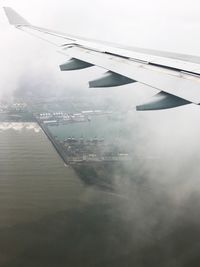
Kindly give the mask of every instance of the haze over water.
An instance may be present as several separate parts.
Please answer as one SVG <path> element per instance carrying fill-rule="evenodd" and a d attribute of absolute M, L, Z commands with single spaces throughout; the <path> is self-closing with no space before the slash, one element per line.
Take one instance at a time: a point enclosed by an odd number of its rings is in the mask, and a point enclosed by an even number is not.
<path fill-rule="evenodd" d="M 61 263 L 77 262 L 77 266 L 82 266 L 81 255 L 86 246 L 87 250 L 93 249 L 89 241 L 92 237 L 93 241 L 99 235 L 98 230 L 94 227 L 99 223 L 98 212 L 95 207 L 101 208 L 103 206 L 113 202 L 113 195 L 94 188 L 87 188 L 80 180 L 72 169 L 65 167 L 63 162 L 59 157 L 46 137 L 36 124 L 23 124 L 15 123 L 13 124 L 3 123 L 0 128 L 0 196 L 0 266 L 65 266 Z M 99 260 L 92 256 L 94 261 Z"/>
<path fill-rule="evenodd" d="M 199 266 L 199 248 L 200 232 L 199 228 L 200 216 L 200 205 L 199 190 L 194 191 L 191 187 L 185 191 L 183 185 L 186 185 L 184 173 L 176 173 L 177 178 L 182 174 L 182 186 L 177 179 L 173 179 L 173 172 L 163 168 L 162 162 L 154 162 L 152 176 L 145 161 L 132 163 L 132 174 L 117 170 L 113 174 L 113 191 L 104 191 L 96 186 L 89 186 L 83 183 L 73 170 L 65 166 L 46 137 L 36 124 L 0 124 L 0 131 L 0 266 L 4 267 L 27 266 L 57 267 L 66 266 L 108 266 L 190 266 Z M 164 175 L 168 175 L 168 183 L 163 182 Z M 199 168 L 197 168 L 195 175 L 198 181 Z M 173 194 L 176 188 L 176 195 Z"/>

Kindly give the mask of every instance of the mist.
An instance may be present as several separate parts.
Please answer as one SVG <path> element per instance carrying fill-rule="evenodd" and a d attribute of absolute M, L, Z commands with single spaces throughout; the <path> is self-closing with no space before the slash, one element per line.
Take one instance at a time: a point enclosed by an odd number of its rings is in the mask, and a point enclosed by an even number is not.
<path fill-rule="evenodd" d="M 42 130 L 41 129 L 37 124 L 31 123 L 1 123 L 0 126 L 0 133 L 6 131 L 10 130 L 20 132 L 24 130 L 28 130 L 33 131 L 36 133 L 38 133 Z"/>
<path fill-rule="evenodd" d="M 128 146 L 135 156 L 134 161 L 123 166 L 128 172 L 123 175 L 113 172 L 112 183 L 116 198 L 115 208 L 110 211 L 110 217 L 116 217 L 115 212 L 130 234 L 129 242 L 133 248 L 123 252 L 129 258 L 133 250 L 138 256 L 137 266 L 151 266 L 141 257 L 146 253 L 152 256 L 149 264 L 160 264 L 166 261 L 162 266 L 191 266 L 195 251 L 199 249 L 198 245 L 200 212 L 199 202 L 200 198 L 200 147 L 199 143 L 200 129 L 200 107 L 191 104 L 186 106 L 169 110 L 144 112 L 135 112 L 135 106 L 148 100 L 156 91 L 140 84 L 129 85 L 118 88 L 96 90 L 88 88 L 88 81 L 100 76 L 105 71 L 96 67 L 88 70 L 61 73 L 58 66 L 66 60 L 65 56 L 58 54 L 55 48 L 11 27 L 1 9 L 0 14 L 0 37 L 1 41 L 0 58 L 0 98 L 5 99 L 12 99 L 18 92 L 31 91 L 37 95 L 44 94 L 58 97 L 67 96 L 90 96 L 94 103 L 97 99 L 115 101 L 119 109 L 127 112 L 126 125 L 129 132 Z M 172 1 L 148 0 L 102 1 L 77 0 L 73 1 L 46 1 L 2 0 L 1 5 L 10 6 L 14 8 L 31 22 L 36 25 L 86 37 L 134 46 L 195 55 L 200 56 L 200 39 L 198 35 L 200 27 L 200 2 L 181 0 Z M 13 128 L 18 131 L 24 130 L 24 126 L 3 124 L 0 128 L 0 132 Z M 37 132 L 38 128 L 27 124 L 26 129 L 32 129 Z M 157 249 L 160 253 L 159 260 L 155 261 Z M 88 198 L 95 198 L 94 194 L 90 194 L 88 189 Z M 191 246 L 191 251 L 187 249 L 188 239 Z M 127 140 L 122 139 L 120 143 L 127 144 Z"/>

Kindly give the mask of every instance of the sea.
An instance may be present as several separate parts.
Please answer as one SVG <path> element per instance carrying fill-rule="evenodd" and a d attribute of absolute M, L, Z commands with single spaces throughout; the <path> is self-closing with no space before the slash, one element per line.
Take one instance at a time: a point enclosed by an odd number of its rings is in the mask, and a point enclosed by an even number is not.
<path fill-rule="evenodd" d="M 131 267 L 156 266 L 173 267 L 200 266 L 200 201 L 197 178 L 195 181 L 196 189 L 184 178 L 184 187 L 181 183 L 181 179 L 174 181 L 169 167 L 164 174 L 158 162 L 154 162 L 154 171 L 150 173 L 149 167 L 153 165 L 141 160 L 123 168 L 129 168 L 128 172 L 119 170 L 112 172 L 113 186 L 111 190 L 105 190 L 101 187 L 85 184 L 73 168 L 66 166 L 42 131 L 36 123 L 0 123 L 0 267 L 112 267 Z M 167 182 L 161 179 L 164 175 L 169 175 Z"/>

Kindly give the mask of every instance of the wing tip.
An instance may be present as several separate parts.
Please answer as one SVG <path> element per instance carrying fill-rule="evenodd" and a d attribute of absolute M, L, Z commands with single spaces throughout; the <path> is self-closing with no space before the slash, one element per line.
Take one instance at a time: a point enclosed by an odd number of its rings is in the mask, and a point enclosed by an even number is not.
<path fill-rule="evenodd" d="M 21 26 L 30 25 L 30 23 L 26 20 L 13 9 L 11 7 L 5 6 L 3 8 L 6 15 L 10 24 L 16 26 Z"/>

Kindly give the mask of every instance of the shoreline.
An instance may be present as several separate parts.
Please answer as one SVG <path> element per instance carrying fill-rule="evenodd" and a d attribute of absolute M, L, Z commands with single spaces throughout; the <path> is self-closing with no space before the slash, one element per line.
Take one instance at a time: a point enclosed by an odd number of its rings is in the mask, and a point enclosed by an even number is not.
<path fill-rule="evenodd" d="M 36 119 L 36 122 L 47 137 L 49 141 L 50 141 L 57 153 L 63 161 L 65 166 L 68 167 L 69 167 L 68 161 L 67 161 L 65 153 L 59 143 L 57 143 L 55 139 L 47 128 L 41 123 Z"/>

